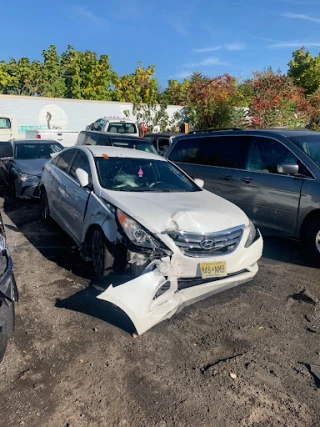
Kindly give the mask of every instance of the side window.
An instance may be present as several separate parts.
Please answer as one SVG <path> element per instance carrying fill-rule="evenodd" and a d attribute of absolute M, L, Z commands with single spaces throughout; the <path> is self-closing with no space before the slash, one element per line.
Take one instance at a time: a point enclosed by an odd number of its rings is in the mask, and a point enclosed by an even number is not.
<path fill-rule="evenodd" d="M 54 157 L 51 162 L 52 164 L 57 166 L 57 164 L 61 156 L 59 155 L 58 155 Z"/>
<path fill-rule="evenodd" d="M 298 163 L 298 160 L 295 155 L 282 144 L 280 142 L 270 138 L 258 137 L 251 137 L 251 146 L 248 160 L 247 169 L 251 171 L 257 171 L 267 173 L 277 173 L 277 165 L 284 163 Z"/>
<path fill-rule="evenodd" d="M 57 167 L 64 171 L 68 173 L 69 169 L 76 151 L 74 149 L 72 150 L 68 150 L 62 153 L 57 161 Z"/>
<path fill-rule="evenodd" d="M 98 140 L 97 145 L 102 146 L 108 146 L 110 145 L 109 138 L 107 135 L 101 135 Z"/>
<path fill-rule="evenodd" d="M 182 139 L 177 142 L 169 156 L 169 160 L 174 162 L 189 163 L 198 164 L 202 164 L 201 154 L 200 153 L 202 142 L 205 138 L 185 138 L 187 139 Z"/>
<path fill-rule="evenodd" d="M 93 123 L 94 127 L 94 130 L 99 131 L 101 131 L 104 126 L 106 122 L 104 119 L 100 119 Z"/>
<path fill-rule="evenodd" d="M 168 148 L 169 146 L 169 139 L 167 138 L 159 138 L 158 141 L 159 151 L 164 153 Z"/>
<path fill-rule="evenodd" d="M 86 136 L 87 136 L 85 132 L 80 132 L 77 139 L 76 145 L 84 145 L 85 143 Z"/>
<path fill-rule="evenodd" d="M 78 182 L 78 179 L 76 175 L 76 171 L 79 167 L 80 168 L 84 170 L 88 173 L 89 177 L 89 182 L 92 183 L 92 177 L 91 170 L 88 158 L 87 158 L 86 154 L 79 150 L 72 164 L 70 171 L 70 175 L 76 179 Z"/>
<path fill-rule="evenodd" d="M 99 140 L 100 138 L 100 134 L 92 133 L 90 134 L 89 134 L 87 139 L 86 141 L 86 145 L 98 145 Z"/>
<path fill-rule="evenodd" d="M 204 139 L 204 165 L 238 169 L 245 169 L 246 165 L 248 149 L 249 149 L 249 138 L 246 136 L 234 136 L 226 136 L 208 137 Z"/>

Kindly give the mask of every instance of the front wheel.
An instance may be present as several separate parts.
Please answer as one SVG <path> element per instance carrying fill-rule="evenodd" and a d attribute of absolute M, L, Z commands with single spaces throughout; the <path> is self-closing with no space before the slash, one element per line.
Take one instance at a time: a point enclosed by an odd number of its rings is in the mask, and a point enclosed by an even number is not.
<path fill-rule="evenodd" d="M 39 209 L 40 207 L 40 215 L 43 220 L 47 222 L 50 217 L 50 214 L 47 196 L 46 191 L 43 189 L 41 189 L 40 192 Z"/>
<path fill-rule="evenodd" d="M 317 218 L 311 222 L 306 230 L 305 236 L 303 236 L 303 240 L 308 252 L 314 260 L 320 261 L 320 218 Z"/>
<path fill-rule="evenodd" d="M 95 276 L 100 277 L 105 277 L 110 271 L 113 265 L 113 258 L 106 245 L 106 239 L 103 233 L 99 228 L 95 228 L 92 232 L 91 237 L 91 257 Z"/>

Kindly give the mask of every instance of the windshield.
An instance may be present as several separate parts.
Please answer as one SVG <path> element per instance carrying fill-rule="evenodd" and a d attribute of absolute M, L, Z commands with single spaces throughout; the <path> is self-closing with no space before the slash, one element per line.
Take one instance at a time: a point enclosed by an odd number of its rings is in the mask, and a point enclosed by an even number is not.
<path fill-rule="evenodd" d="M 201 191 L 196 185 L 174 166 L 170 163 L 166 161 L 147 159 L 129 158 L 111 157 L 107 159 L 101 158 L 95 159 L 99 179 L 101 186 L 107 189 L 116 191 L 139 192 L 145 192 L 149 191 L 158 192 L 190 192 Z"/>
<path fill-rule="evenodd" d="M 297 137 L 291 137 L 290 140 L 296 144 L 298 146 L 312 159 L 320 166 L 320 134 L 316 134 L 318 135 L 304 135 Z"/>
<path fill-rule="evenodd" d="M 43 144 L 37 142 L 33 144 L 27 143 L 29 144 L 17 144 L 15 148 L 15 154 L 14 159 L 51 159 L 50 153 L 56 153 L 60 152 L 63 148 L 60 144 L 56 143 L 48 144 Z"/>
<path fill-rule="evenodd" d="M 125 148 L 135 149 L 155 154 L 158 154 L 153 145 L 151 141 L 149 140 L 142 141 L 137 138 L 136 140 L 132 139 L 131 139 L 112 138 L 111 141 L 113 146 Z"/>
<path fill-rule="evenodd" d="M 113 133 L 126 134 L 135 134 L 137 133 L 137 129 L 135 124 L 134 123 L 114 122 L 112 123 L 110 123 L 108 127 L 107 132 Z"/>
<path fill-rule="evenodd" d="M 0 117 L 0 129 L 11 129 L 11 122 L 9 118 L 4 117 Z"/>

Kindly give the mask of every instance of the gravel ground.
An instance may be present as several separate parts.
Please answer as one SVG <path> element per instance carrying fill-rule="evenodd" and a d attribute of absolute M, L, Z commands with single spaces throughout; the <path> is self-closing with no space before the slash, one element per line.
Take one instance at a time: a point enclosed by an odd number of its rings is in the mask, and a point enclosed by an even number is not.
<path fill-rule="evenodd" d="M 37 203 L 14 201 L 0 189 L 2 211 L 13 259 L 16 278 L 20 293 L 20 301 L 16 308 L 16 331 L 0 369 L 1 426 L 55 426 L 59 427 L 112 426 L 320 426 L 320 384 L 310 372 L 310 364 L 320 364 L 320 270 L 307 262 L 297 242 L 271 237 L 265 238 L 265 248 L 258 275 L 252 282 L 208 299 L 192 306 L 137 338 L 131 336 L 132 326 L 124 315 L 95 298 L 107 284 L 91 282 L 91 267 L 82 263 L 71 241 L 55 224 L 44 225 L 40 220 Z M 120 277 L 110 277 L 111 282 L 124 280 Z"/>

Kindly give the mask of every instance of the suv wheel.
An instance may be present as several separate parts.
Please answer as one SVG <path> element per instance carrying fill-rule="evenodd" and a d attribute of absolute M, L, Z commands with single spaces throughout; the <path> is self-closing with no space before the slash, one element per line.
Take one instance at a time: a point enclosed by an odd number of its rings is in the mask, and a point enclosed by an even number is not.
<path fill-rule="evenodd" d="M 100 277 L 105 277 L 110 271 L 113 265 L 113 257 L 109 251 L 106 245 L 106 239 L 102 231 L 98 228 L 94 228 L 91 235 L 91 258 L 93 266 L 95 276 Z"/>
<path fill-rule="evenodd" d="M 306 231 L 306 233 L 304 237 L 304 241 L 309 253 L 312 257 L 313 259 L 318 260 L 320 261 L 320 218 L 317 218 L 310 223 Z"/>

